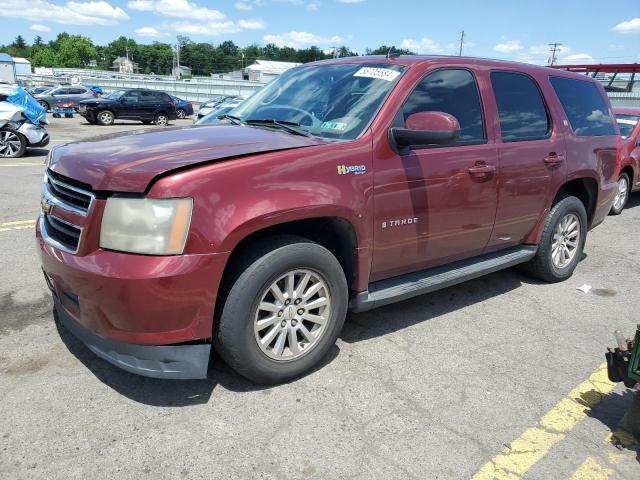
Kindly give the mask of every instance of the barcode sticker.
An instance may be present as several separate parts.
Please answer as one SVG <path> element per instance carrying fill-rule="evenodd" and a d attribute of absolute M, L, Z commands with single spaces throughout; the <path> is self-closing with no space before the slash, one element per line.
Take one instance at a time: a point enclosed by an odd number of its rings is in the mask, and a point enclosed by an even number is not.
<path fill-rule="evenodd" d="M 388 81 L 390 82 L 396 79 L 400 74 L 400 72 L 393 70 L 384 68 L 364 67 L 357 71 L 354 75 L 356 77 L 361 77 L 377 79 Z"/>

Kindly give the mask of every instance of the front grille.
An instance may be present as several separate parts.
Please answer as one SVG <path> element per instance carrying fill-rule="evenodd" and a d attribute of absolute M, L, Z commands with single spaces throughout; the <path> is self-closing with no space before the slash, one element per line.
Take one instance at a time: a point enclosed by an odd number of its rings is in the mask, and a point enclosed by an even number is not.
<path fill-rule="evenodd" d="M 75 253 L 77 252 L 82 231 L 81 229 L 77 227 L 48 214 L 42 214 L 42 222 L 43 232 L 46 236 L 48 241 L 61 249 L 71 253 Z"/>
<path fill-rule="evenodd" d="M 45 187 L 52 203 L 75 213 L 86 216 L 93 200 L 94 196 L 90 189 L 58 174 L 48 171 L 45 180 Z"/>

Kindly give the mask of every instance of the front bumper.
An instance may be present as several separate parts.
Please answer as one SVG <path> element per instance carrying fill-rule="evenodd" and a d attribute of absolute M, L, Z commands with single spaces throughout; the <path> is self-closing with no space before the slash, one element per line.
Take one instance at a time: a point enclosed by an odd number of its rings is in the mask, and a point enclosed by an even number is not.
<path fill-rule="evenodd" d="M 211 344 L 173 345 L 150 346 L 146 345 L 127 344 L 103 338 L 95 334 L 80 324 L 67 312 L 58 298 L 53 296 L 57 320 L 63 326 L 94 353 L 99 357 L 122 369 L 132 373 L 148 377 L 167 379 L 204 379 L 207 375 Z"/>
<path fill-rule="evenodd" d="M 56 300 L 56 308 L 74 333 L 97 354 L 118 366 L 142 375 L 166 378 L 203 378 L 206 374 L 206 364 L 202 361 L 205 351 L 209 353 L 212 334 L 214 307 L 219 285 L 227 258 L 227 254 L 211 254 L 168 256 L 153 256 L 129 254 L 98 249 L 85 254 L 72 254 L 57 248 L 44 238 L 41 229 L 36 225 L 36 236 L 45 278 Z M 187 366 L 174 366 L 176 362 Z"/>

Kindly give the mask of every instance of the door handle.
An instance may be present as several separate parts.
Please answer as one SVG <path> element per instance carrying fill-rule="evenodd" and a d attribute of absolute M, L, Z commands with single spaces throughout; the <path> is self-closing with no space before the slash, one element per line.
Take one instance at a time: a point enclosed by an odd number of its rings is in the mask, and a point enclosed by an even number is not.
<path fill-rule="evenodd" d="M 476 164 L 468 169 L 468 172 L 472 175 L 482 176 L 483 175 L 487 175 L 495 172 L 497 169 L 495 165 L 481 164 Z"/>
<path fill-rule="evenodd" d="M 565 157 L 563 154 L 558 154 L 555 152 L 550 152 L 544 159 L 545 164 L 549 165 L 550 166 L 556 166 L 560 164 L 564 161 Z"/>

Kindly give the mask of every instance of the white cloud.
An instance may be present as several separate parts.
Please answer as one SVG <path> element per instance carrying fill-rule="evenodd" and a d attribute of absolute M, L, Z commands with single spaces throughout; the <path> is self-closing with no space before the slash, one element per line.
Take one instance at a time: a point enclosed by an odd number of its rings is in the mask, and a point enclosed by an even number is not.
<path fill-rule="evenodd" d="M 427 54 L 442 53 L 444 50 L 440 44 L 429 38 L 425 37 L 419 39 L 406 39 L 402 40 L 401 44 L 402 48 L 407 49 L 420 54 Z"/>
<path fill-rule="evenodd" d="M 2 5 L 0 9 L 0 17 L 6 17 L 49 22 L 72 25 L 114 25 L 129 18 L 122 8 L 116 7 L 105 1 L 97 1 L 81 2 L 69 1 L 64 4 L 57 4 L 42 0 L 2 0 Z"/>
<path fill-rule="evenodd" d="M 613 30 L 623 34 L 640 34 L 640 17 L 636 17 L 630 20 L 622 22 L 613 27 Z"/>
<path fill-rule="evenodd" d="M 339 44 L 343 42 L 344 38 L 336 35 L 329 37 L 318 36 L 312 33 L 306 32 L 291 31 L 280 35 L 265 35 L 263 38 L 266 43 L 272 43 L 280 47 L 305 48 L 313 45 L 318 46 L 331 46 L 334 44 Z"/>
<path fill-rule="evenodd" d="M 237 22 L 239 27 L 243 29 L 254 30 L 260 29 L 264 29 L 265 27 L 265 23 L 263 20 L 259 19 L 253 19 L 249 20 L 240 20 Z"/>
<path fill-rule="evenodd" d="M 135 31 L 136 35 L 143 37 L 148 37 L 155 38 L 164 37 L 168 35 L 166 32 L 161 32 L 155 28 L 153 27 L 143 27 L 136 30 Z"/>
<path fill-rule="evenodd" d="M 179 18 L 184 18 L 201 20 L 206 21 L 217 21 L 225 19 L 225 15 L 218 10 L 210 9 L 185 0 L 132 0 L 127 3 L 127 7 L 132 10 L 148 11 L 160 16 Z"/>
<path fill-rule="evenodd" d="M 594 63 L 595 59 L 591 55 L 584 53 L 579 53 L 573 54 L 560 58 L 556 63 L 565 64 L 587 64 Z"/>
<path fill-rule="evenodd" d="M 236 9 L 244 11 L 249 11 L 253 9 L 253 6 L 250 4 L 246 2 L 242 1 L 238 1 L 234 5 Z"/>
<path fill-rule="evenodd" d="M 310 11 L 318 11 L 320 7 L 320 2 L 310 2 L 312 3 L 308 3 L 306 8 Z"/>
<path fill-rule="evenodd" d="M 40 32 L 51 32 L 51 28 L 45 25 L 39 24 L 32 24 L 29 28 L 30 30 Z"/>
<path fill-rule="evenodd" d="M 164 24 L 163 27 L 170 29 L 178 33 L 184 34 L 214 36 L 237 33 L 242 30 L 234 21 L 213 22 L 209 22 L 202 24 L 191 23 L 186 21 L 183 22 L 179 22 Z"/>
<path fill-rule="evenodd" d="M 349 4 L 362 3 L 366 1 L 367 0 L 335 0 L 340 3 Z"/>
<path fill-rule="evenodd" d="M 494 46 L 494 50 L 501 53 L 511 53 L 522 50 L 524 48 L 518 40 L 509 40 L 498 44 Z"/>

